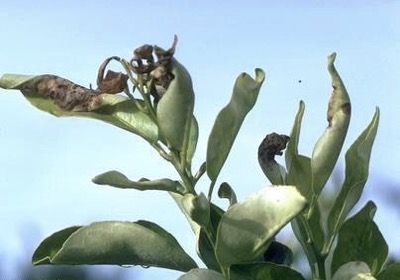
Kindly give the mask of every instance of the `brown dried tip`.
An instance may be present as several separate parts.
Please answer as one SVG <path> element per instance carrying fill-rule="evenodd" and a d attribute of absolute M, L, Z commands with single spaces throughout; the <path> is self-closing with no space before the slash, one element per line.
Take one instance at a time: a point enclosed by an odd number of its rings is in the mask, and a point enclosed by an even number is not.
<path fill-rule="evenodd" d="M 285 149 L 287 144 L 290 139 L 290 137 L 282 134 L 272 133 L 267 135 L 266 136 L 260 145 L 258 151 L 258 155 L 259 161 L 263 164 L 267 165 L 271 165 L 276 163 L 275 158 L 276 154 L 280 156 L 284 153 L 281 151 Z"/>
<path fill-rule="evenodd" d="M 128 77 L 127 75 L 120 72 L 116 72 L 109 70 L 104 78 L 104 73 L 107 66 L 111 60 L 115 60 L 120 61 L 120 57 L 114 56 L 108 58 L 103 62 L 99 68 L 98 72 L 97 81 L 97 86 L 96 92 L 101 93 L 116 94 L 122 92 L 127 87 L 127 83 Z"/>

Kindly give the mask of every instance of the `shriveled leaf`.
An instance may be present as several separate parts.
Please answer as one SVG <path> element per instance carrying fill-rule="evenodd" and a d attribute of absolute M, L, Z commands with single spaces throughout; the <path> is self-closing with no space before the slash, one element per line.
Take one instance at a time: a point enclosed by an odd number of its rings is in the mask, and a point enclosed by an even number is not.
<path fill-rule="evenodd" d="M 221 198 L 225 198 L 229 200 L 230 206 L 231 206 L 236 203 L 237 203 L 237 199 L 236 195 L 234 191 L 228 183 L 224 182 L 224 184 L 223 182 L 218 190 L 218 196 Z"/>
<path fill-rule="evenodd" d="M 191 270 L 185 274 L 178 278 L 178 280 L 226 280 L 226 278 L 220 273 L 210 269 L 198 268 Z"/>
<path fill-rule="evenodd" d="M 183 187 L 178 181 L 174 181 L 166 178 L 162 179 L 154 180 L 142 179 L 138 181 L 132 181 L 128 179 L 125 175 L 117 171 L 113 170 L 98 175 L 92 179 L 93 182 L 100 185 L 107 185 L 119 188 L 126 189 L 136 189 L 141 191 L 150 190 L 160 190 L 174 192 L 181 194 L 185 194 L 185 190 Z"/>
<path fill-rule="evenodd" d="M 187 271 L 197 267 L 196 263 L 185 252 L 173 236 L 156 224 L 147 221 L 129 222 L 120 222 L 109 221 L 105 222 L 98 222 L 82 227 L 67 228 L 52 235 L 45 239 L 34 252 L 33 259 L 33 265 L 50 264 L 66 264 L 70 265 L 85 264 L 106 264 L 151 266 L 172 269 L 182 271 Z"/>
<path fill-rule="evenodd" d="M 253 261 L 262 255 L 267 249 L 273 238 L 280 229 L 307 206 L 307 202 L 293 186 L 275 186 L 265 188 L 249 197 L 242 202 L 232 205 L 222 217 L 218 228 L 216 244 L 216 254 L 220 264 L 227 268 L 231 265 Z"/>
<path fill-rule="evenodd" d="M 160 132 L 172 149 L 185 152 L 188 147 L 193 116 L 194 100 L 194 93 L 190 75 L 183 65 L 178 62 L 175 58 L 171 58 L 171 71 L 174 77 L 157 106 L 157 121 L 159 126 Z"/>
<path fill-rule="evenodd" d="M 207 173 L 211 181 L 215 181 L 231 149 L 235 139 L 247 114 L 253 107 L 257 99 L 260 88 L 265 78 L 265 74 L 263 70 L 257 68 L 255 71 L 256 77 L 254 79 L 245 73 L 240 74 L 235 83 L 232 96 L 230 101 L 219 113 L 216 119 L 208 140 L 207 153 L 206 159 L 207 165 Z"/>
<path fill-rule="evenodd" d="M 393 264 L 392 264 L 387 267 L 377 275 L 377 279 L 380 280 L 387 280 L 400 279 L 400 263 L 395 263 Z"/>
<path fill-rule="evenodd" d="M 264 173 L 270 182 L 275 185 L 285 185 L 286 183 L 287 174 L 286 169 L 275 160 L 275 156 L 283 154 L 282 150 L 284 150 L 290 138 L 286 135 L 274 133 L 267 134 L 259 146 L 258 151 L 258 158 L 259 164 Z"/>
<path fill-rule="evenodd" d="M 343 222 L 352 209 L 359 200 L 362 193 L 369 174 L 369 164 L 371 152 L 375 137 L 376 136 L 379 122 L 379 109 L 377 109 L 372 120 L 368 126 L 351 146 L 346 153 L 346 164 L 345 181 L 329 215 L 328 222 L 329 237 L 333 239 Z"/>
<path fill-rule="evenodd" d="M 272 263 L 254 263 L 250 264 L 246 264 L 236 265 L 231 266 L 230 271 L 230 280 L 287 280 L 305 280 L 301 274 L 287 266 L 279 265 Z"/>
<path fill-rule="evenodd" d="M 328 126 L 322 136 L 320 137 L 315 146 L 312 153 L 311 163 L 312 173 L 312 183 L 313 193 L 318 196 L 329 178 L 336 163 L 344 142 L 347 132 L 350 120 L 351 112 L 351 106 L 349 96 L 345 87 L 334 65 L 336 54 L 335 52 L 328 57 L 328 70 L 332 80 L 333 92 L 329 101 L 327 117 L 328 121 Z"/>
<path fill-rule="evenodd" d="M 332 272 L 334 272 L 342 265 L 352 261 L 361 261 L 366 263 L 369 267 L 373 275 L 378 274 L 386 261 L 388 254 L 388 246 L 378 227 L 373 220 L 376 209 L 375 204 L 370 200 L 359 212 L 344 223 L 339 231 L 337 245 L 334 252 L 332 260 Z"/>
<path fill-rule="evenodd" d="M 155 142 L 159 139 L 158 134 L 158 128 L 156 124 L 149 115 L 140 110 L 136 105 L 142 101 L 127 98 L 123 96 L 104 93 L 99 94 L 92 90 L 83 87 L 65 79 L 52 75 L 47 75 L 31 76 L 11 74 L 4 74 L 0 79 L 0 87 L 7 89 L 15 89 L 20 90 L 30 103 L 37 108 L 58 117 L 84 117 L 96 119 L 109 123 L 126 130 L 134 133 L 142 137 L 151 143 Z"/>
<path fill-rule="evenodd" d="M 363 262 L 357 261 L 352 261 L 354 262 L 349 262 L 341 266 L 332 277 L 332 280 L 374 280 L 375 278 L 370 274 L 370 270 L 367 264 Z"/>

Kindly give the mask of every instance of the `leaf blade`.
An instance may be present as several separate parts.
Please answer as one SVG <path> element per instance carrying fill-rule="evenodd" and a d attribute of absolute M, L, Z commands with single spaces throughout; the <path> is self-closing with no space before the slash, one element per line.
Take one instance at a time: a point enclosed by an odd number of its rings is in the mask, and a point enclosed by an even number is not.
<path fill-rule="evenodd" d="M 376 210 L 376 206 L 373 202 L 369 201 L 357 214 L 347 220 L 342 226 L 339 232 L 337 245 L 333 254 L 332 263 L 332 272 L 334 273 L 338 268 L 347 263 L 353 261 L 360 261 L 366 263 L 371 270 L 372 274 L 375 275 L 379 273 L 387 259 L 388 251 L 388 246 L 378 227 L 373 221 L 373 217 Z"/>
<path fill-rule="evenodd" d="M 65 230 L 56 233 L 45 239 L 39 246 L 34 253 L 33 260 L 34 265 L 47 264 L 107 264 L 151 266 L 167 268 L 182 271 L 187 271 L 198 266 L 185 252 L 173 236 L 156 224 L 147 221 L 129 222 L 117 222 L 107 221 L 105 222 L 96 222 L 84 227 L 80 227 L 69 235 L 65 240 L 61 246 L 52 247 L 54 240 L 54 236 Z M 42 257 L 47 254 L 47 258 Z M 55 254 L 52 250 L 56 250 Z"/>
<path fill-rule="evenodd" d="M 230 265 L 253 261 L 264 253 L 275 235 L 281 228 L 306 207 L 307 203 L 294 186 L 276 186 L 265 188 L 242 201 L 231 206 L 222 217 L 218 229 L 216 243 L 216 254 L 220 264 L 225 267 L 229 267 Z"/>
<path fill-rule="evenodd" d="M 255 69 L 256 75 L 255 79 L 251 78 L 248 74 L 243 73 L 238 77 L 234 86 L 233 93 L 230 101 L 219 113 L 215 121 L 208 140 L 206 160 L 207 164 L 207 173 L 211 181 L 215 181 L 232 147 L 234 141 L 247 114 L 254 106 L 258 96 L 259 91 L 265 77 L 264 71 L 260 69 Z"/>
<path fill-rule="evenodd" d="M 334 204 L 328 218 L 328 231 L 331 239 L 334 237 L 345 219 L 360 198 L 369 175 L 369 163 L 372 147 L 376 136 L 379 123 L 379 117 L 380 115 L 378 107 L 371 121 L 365 130 L 360 135 L 350 147 L 346 153 L 345 159 L 346 163 L 345 180 L 338 196 L 334 203 Z"/>
<path fill-rule="evenodd" d="M 311 159 L 312 179 L 312 183 L 313 193 L 318 197 L 331 174 L 336 163 L 344 142 L 350 122 L 351 110 L 351 105 L 349 96 L 345 87 L 334 65 L 336 54 L 335 52 L 328 57 L 328 71 L 331 77 L 332 82 L 333 92 L 329 101 L 328 110 L 328 126 L 315 145 L 313 150 Z"/>

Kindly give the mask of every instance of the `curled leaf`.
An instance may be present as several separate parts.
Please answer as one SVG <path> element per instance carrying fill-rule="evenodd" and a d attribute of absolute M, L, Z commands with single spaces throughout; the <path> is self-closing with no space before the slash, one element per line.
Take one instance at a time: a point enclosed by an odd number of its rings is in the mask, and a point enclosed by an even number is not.
<path fill-rule="evenodd" d="M 225 198 L 229 200 L 229 202 L 230 206 L 231 206 L 236 203 L 237 203 L 237 198 L 235 193 L 233 189 L 227 182 L 223 182 L 218 190 L 218 196 L 221 198 Z"/>
<path fill-rule="evenodd" d="M 281 185 L 285 184 L 286 180 L 286 172 L 285 168 L 275 161 L 275 155 L 283 155 L 282 150 L 285 149 L 288 142 L 290 138 L 285 135 L 280 135 L 276 133 L 271 133 L 266 136 L 263 140 L 259 147 L 258 152 L 258 159 L 260 166 L 267 177 L 272 184 Z"/>
<path fill-rule="evenodd" d="M 127 88 L 128 75 L 124 74 L 120 72 L 116 72 L 109 70 L 108 71 L 105 77 L 104 76 L 105 69 L 111 60 L 115 60 L 120 61 L 121 59 L 116 56 L 108 58 L 104 61 L 100 67 L 98 72 L 97 83 L 98 88 L 96 89 L 99 93 L 103 93 L 114 94 L 119 93 L 123 91 Z"/>
<path fill-rule="evenodd" d="M 245 73 L 240 74 L 236 80 L 231 99 L 227 105 L 219 112 L 214 124 L 208 140 L 207 151 L 207 156 L 206 160 L 207 164 L 207 173 L 211 181 L 215 181 L 223 166 L 233 145 L 235 139 L 246 116 L 255 104 L 262 84 L 263 84 L 266 75 L 262 69 L 257 68 L 255 71 L 255 79 Z"/>
<path fill-rule="evenodd" d="M 162 179 L 154 180 L 142 179 L 138 181 L 132 181 L 128 179 L 125 175 L 117 171 L 113 170 L 114 171 L 109 171 L 99 175 L 92 179 L 93 182 L 100 185 L 107 185 L 123 189 L 135 189 L 143 191 L 148 190 L 160 190 L 173 192 L 181 194 L 185 194 L 185 191 L 181 184 L 177 181 L 174 181 L 170 179 Z"/>
<path fill-rule="evenodd" d="M 351 113 L 351 108 L 350 99 L 346 89 L 334 65 L 336 54 L 335 52 L 328 57 L 328 70 L 332 80 L 333 91 L 329 102 L 327 114 L 328 126 L 323 134 L 317 142 L 313 150 L 311 160 L 313 193 L 318 196 L 330 176 L 340 154 L 349 125 Z"/>

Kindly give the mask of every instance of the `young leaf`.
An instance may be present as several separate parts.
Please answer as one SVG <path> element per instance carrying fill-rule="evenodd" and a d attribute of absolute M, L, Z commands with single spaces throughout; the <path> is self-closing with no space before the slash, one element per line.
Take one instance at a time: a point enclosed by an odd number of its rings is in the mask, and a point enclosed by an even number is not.
<path fill-rule="evenodd" d="M 254 263 L 250 264 L 245 264 L 235 265 L 231 266 L 230 271 L 230 280 L 281 280 L 285 279 L 296 280 L 305 280 L 301 274 L 287 266 L 279 265 L 272 263 Z"/>
<path fill-rule="evenodd" d="M 228 183 L 224 182 L 223 182 L 218 190 L 218 196 L 221 198 L 225 198 L 229 200 L 229 202 L 230 206 L 231 206 L 236 203 L 237 203 L 237 198 L 235 193 L 231 186 Z"/>
<path fill-rule="evenodd" d="M 377 108 L 372 120 L 368 126 L 351 146 L 348 150 L 345 157 L 346 165 L 345 180 L 338 196 L 334 203 L 334 204 L 328 218 L 328 230 L 329 238 L 333 239 L 337 233 L 344 220 L 358 201 L 362 193 L 369 174 L 369 164 L 371 152 L 375 137 L 376 136 L 379 122 L 379 110 Z"/>
<path fill-rule="evenodd" d="M 210 222 L 210 204 L 208 200 L 204 194 L 200 192 L 200 195 L 195 195 L 188 193 L 183 196 L 181 201 L 183 208 L 187 214 L 191 219 L 202 227 L 206 228 Z"/>
<path fill-rule="evenodd" d="M 174 237 L 159 226 L 153 223 L 145 221 L 131 222 L 120 222 L 109 221 L 105 222 L 98 222 L 82 227 L 74 227 L 65 229 L 53 234 L 44 240 L 35 251 L 32 259 L 34 265 L 49 264 L 66 264 L 70 265 L 85 264 L 102 264 L 135 265 L 160 267 L 182 271 L 187 271 L 197 267 L 196 263 L 185 252 Z"/>
<path fill-rule="evenodd" d="M 273 238 L 281 228 L 306 207 L 307 203 L 294 186 L 274 186 L 265 188 L 242 201 L 231 206 L 222 217 L 218 228 L 216 244 L 216 254 L 220 264 L 226 268 L 233 264 L 243 263 L 253 261 L 264 253 L 267 249 Z"/>
<path fill-rule="evenodd" d="M 188 145 L 190 136 L 190 132 L 192 124 L 194 103 L 194 93 L 191 78 L 187 70 L 175 59 L 171 57 L 171 67 L 174 78 L 169 85 L 165 93 L 157 105 L 157 120 L 160 132 L 166 140 L 168 145 L 174 150 L 186 152 Z"/>
<path fill-rule="evenodd" d="M 198 123 L 195 117 L 193 115 L 192 123 L 191 123 L 188 146 L 187 150 L 186 159 L 187 164 L 189 164 L 191 163 L 196 150 L 199 133 L 199 130 Z"/>
<path fill-rule="evenodd" d="M 207 267 L 216 271 L 220 271 L 220 267 L 216 257 L 214 249 L 215 239 L 216 234 L 218 226 L 224 211 L 214 204 L 212 202 L 210 205 L 210 222 L 208 230 L 209 234 L 208 235 L 202 227 L 199 232 L 196 236 L 197 238 L 197 253 Z"/>
<path fill-rule="evenodd" d="M 57 117 L 84 117 L 96 119 L 109 123 L 126 130 L 134 133 L 142 137 L 151 143 L 155 142 L 159 139 L 158 134 L 158 127 L 151 117 L 142 111 L 137 107 L 137 103 L 141 103 L 141 101 L 128 98 L 120 95 L 106 94 L 96 94 L 91 90 L 75 84 L 65 79 L 52 75 L 27 76 L 25 75 L 5 74 L 0 79 L 0 87 L 7 89 L 18 89 L 32 105 L 41 110 L 49 113 Z"/>
<path fill-rule="evenodd" d="M 211 181 L 215 181 L 222 167 L 226 160 L 241 126 L 247 114 L 253 107 L 257 99 L 260 88 L 265 78 L 265 74 L 263 70 L 257 68 L 255 71 L 256 76 L 255 79 L 251 78 L 248 74 L 244 73 L 240 74 L 235 83 L 232 96 L 230 101 L 219 113 L 216 119 L 208 140 L 207 153 L 206 159 L 207 165 L 207 173 Z"/>
<path fill-rule="evenodd" d="M 335 68 L 334 63 L 336 56 L 335 52 L 328 57 L 328 70 L 332 80 L 333 93 L 332 94 L 329 103 L 327 116 L 328 120 L 328 126 L 322 136 L 320 137 L 315 146 L 312 153 L 311 163 L 312 173 L 312 183 L 313 193 L 318 196 L 330 176 L 339 156 L 349 126 L 351 111 L 351 106 L 349 96 L 343 83 L 338 73 Z"/>
<path fill-rule="evenodd" d="M 226 280 L 224 276 L 220 273 L 210 269 L 198 268 L 191 270 L 180 277 L 179 276 L 178 280 Z"/>
<path fill-rule="evenodd" d="M 298 154 L 298 146 L 301 128 L 302 119 L 304 114 L 305 106 L 303 101 L 300 101 L 298 111 L 296 115 L 292 130 L 290 136 L 290 140 L 287 145 L 285 152 L 285 157 L 287 173 L 287 184 L 296 186 L 302 195 L 306 197 L 308 201 L 311 201 L 312 193 L 311 170 L 311 158 Z"/>
<path fill-rule="evenodd" d="M 160 190 L 174 192 L 181 194 L 186 193 L 183 187 L 178 181 L 174 181 L 166 178 L 157 180 L 142 179 L 138 181 L 132 181 L 128 179 L 125 175 L 117 171 L 113 170 L 98 175 L 92 179 L 93 182 L 100 185 L 107 185 L 119 188 L 126 189 L 136 189 L 141 191 L 150 190 Z"/>
<path fill-rule="evenodd" d="M 295 119 L 290 136 L 289 135 L 290 140 L 287 145 L 286 149 L 285 154 L 286 167 L 289 172 L 292 168 L 292 162 L 294 158 L 298 155 L 298 146 L 300 135 L 302 119 L 304 114 L 305 109 L 305 105 L 303 101 L 300 101 L 298 111 L 296 115 Z"/>
<path fill-rule="evenodd" d="M 344 223 L 339 231 L 337 245 L 334 252 L 332 260 L 332 272 L 335 272 L 342 265 L 352 261 L 361 261 L 366 263 L 369 267 L 373 275 L 377 275 L 381 270 L 387 258 L 388 252 L 388 247 L 377 225 L 374 223 L 373 219 L 376 209 L 374 202 L 369 201 L 357 214 L 350 218 Z"/>

